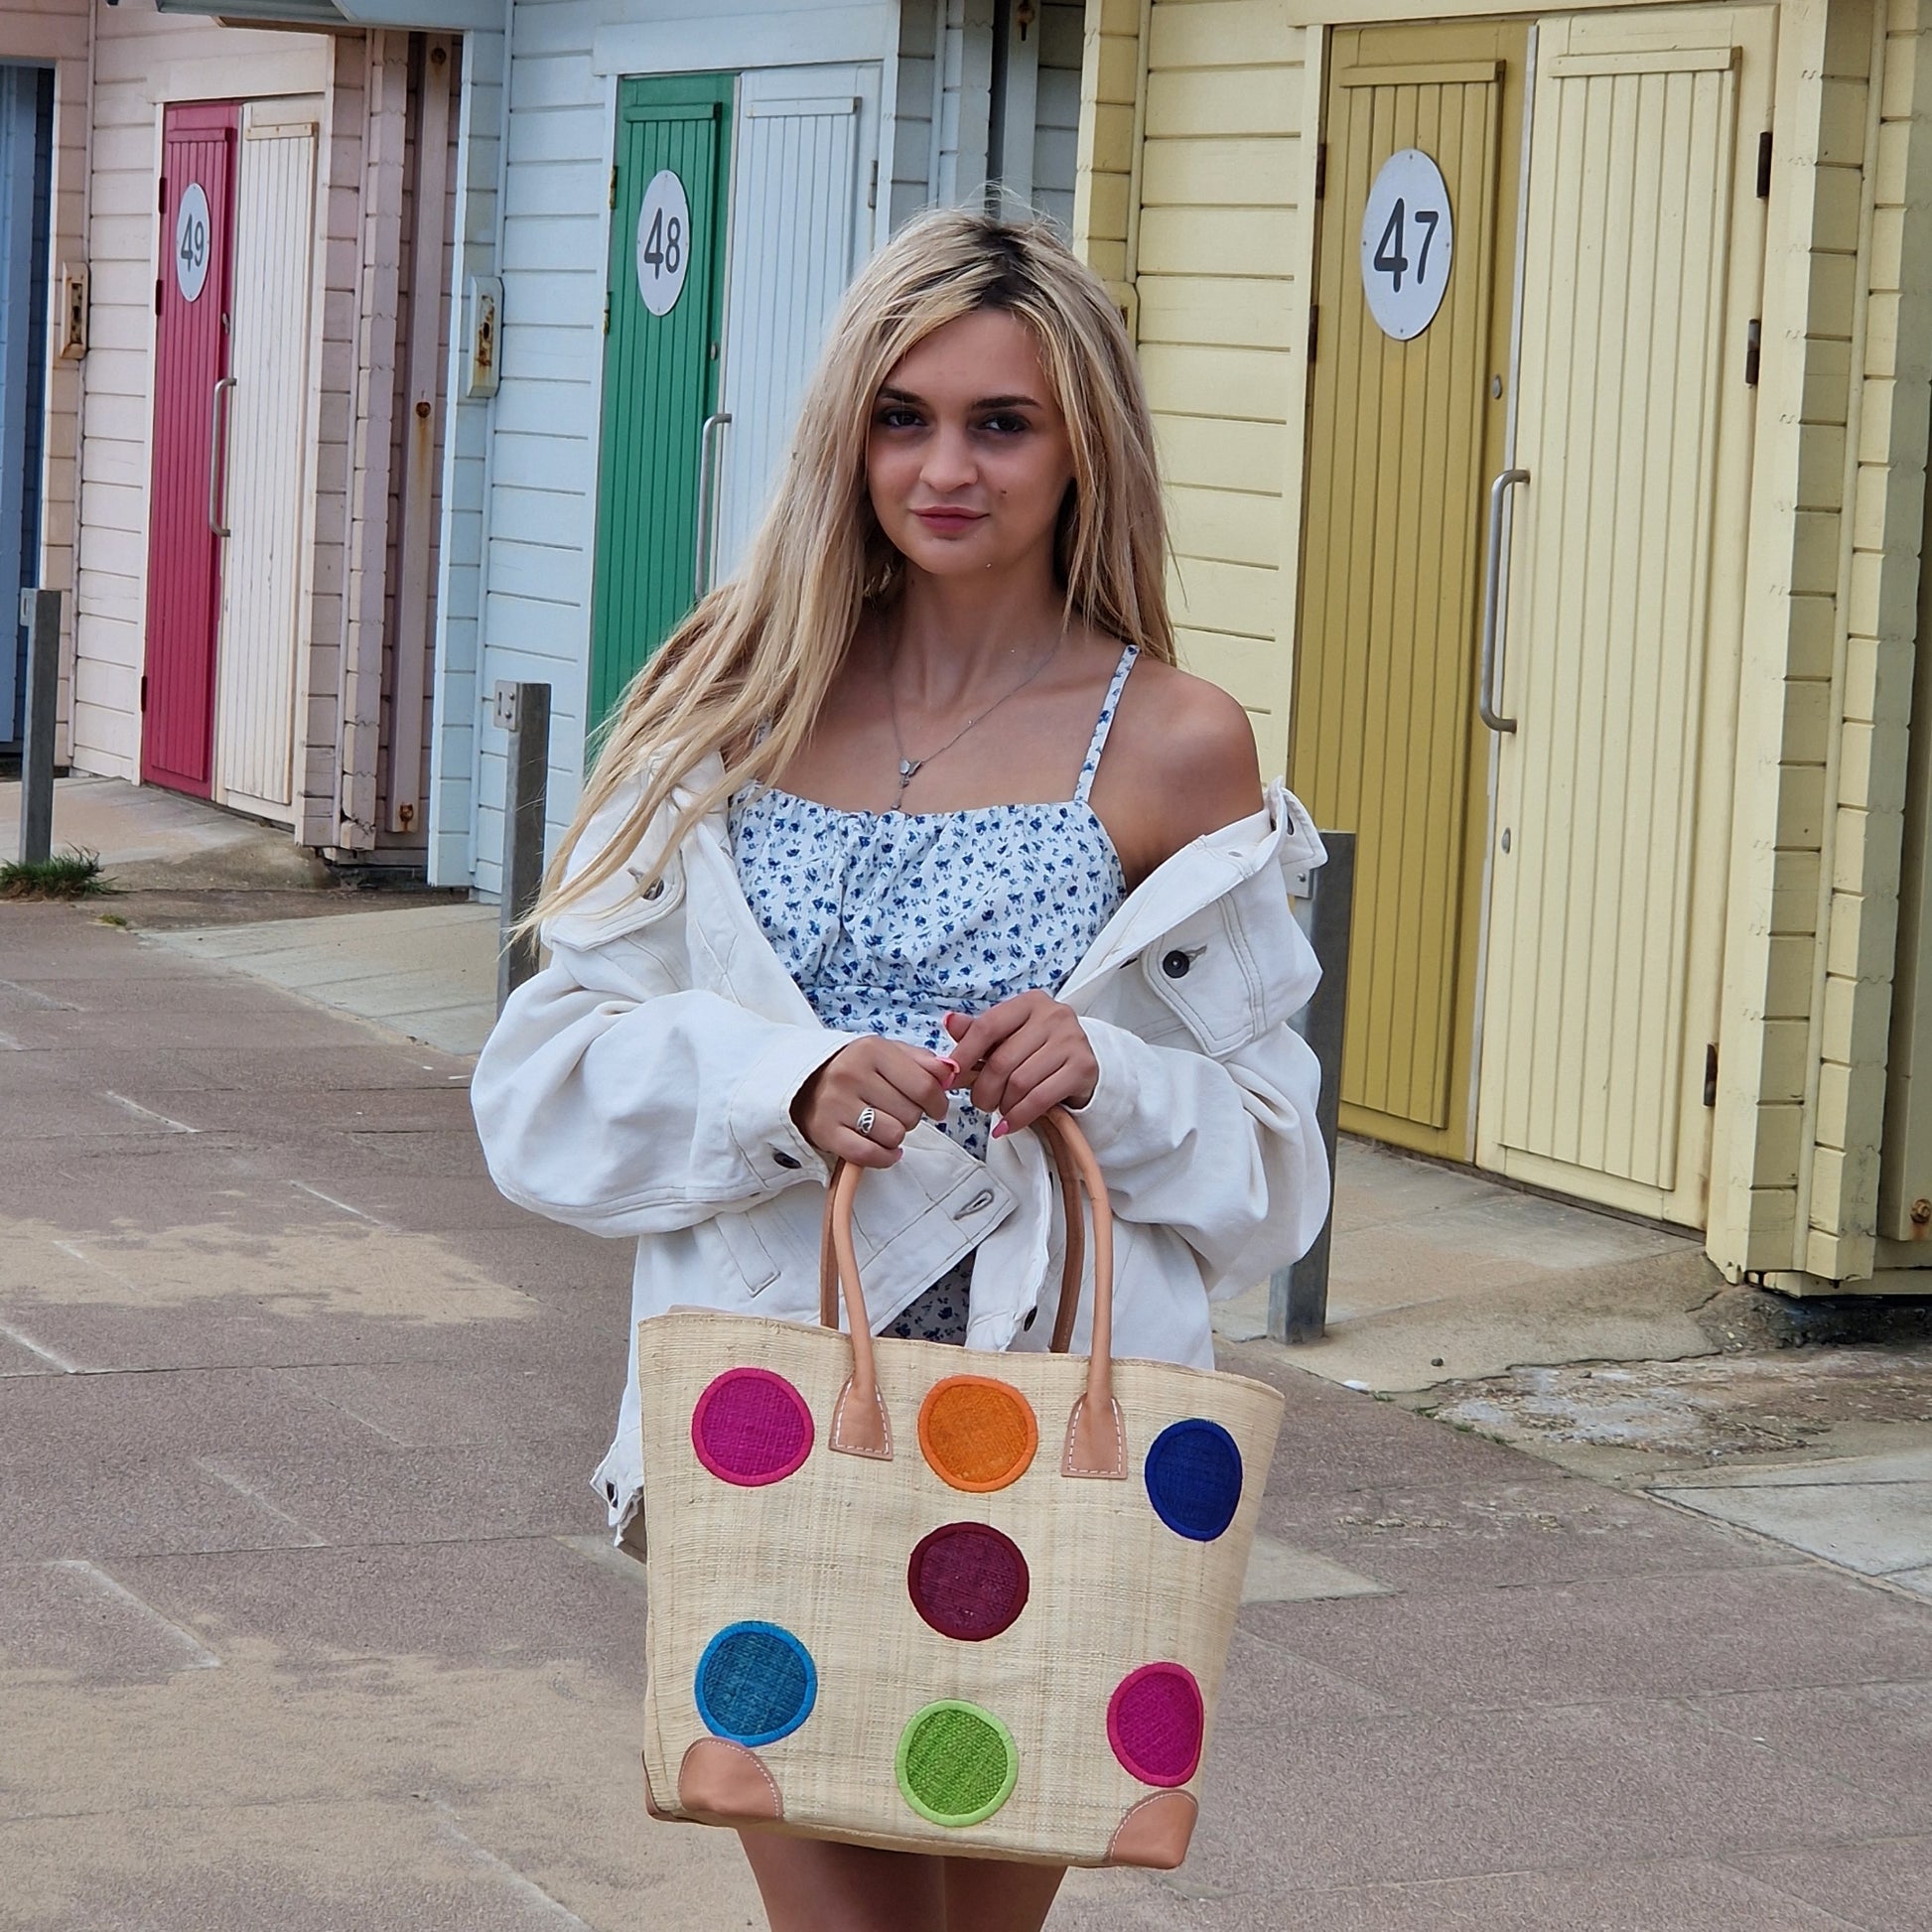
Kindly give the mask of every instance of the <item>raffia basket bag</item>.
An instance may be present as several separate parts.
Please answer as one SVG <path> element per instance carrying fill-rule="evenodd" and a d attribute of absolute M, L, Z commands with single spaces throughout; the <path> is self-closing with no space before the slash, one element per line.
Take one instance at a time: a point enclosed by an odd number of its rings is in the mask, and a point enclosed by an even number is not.
<path fill-rule="evenodd" d="M 1060 1177 L 1069 1238 L 1054 1352 L 972 1356 L 947 1345 L 871 1336 L 850 1227 L 860 1170 L 841 1168 L 828 1192 L 821 1325 L 681 1310 L 639 1324 L 648 1603 L 645 1766 L 648 1808 L 658 1817 L 775 1829 L 895 1849 L 1067 1863 L 1177 1866 L 1193 1830 L 1200 1767 L 1283 1403 L 1278 1390 L 1240 1376 L 1110 1357 L 1113 1230 L 1104 1184 L 1084 1138 L 1059 1111 L 1038 1123 Z M 1084 1260 L 1083 1187 L 1092 1209 L 1095 1295 L 1090 1358 L 1066 1354 Z M 842 1288 L 850 1332 L 836 1326 Z"/>

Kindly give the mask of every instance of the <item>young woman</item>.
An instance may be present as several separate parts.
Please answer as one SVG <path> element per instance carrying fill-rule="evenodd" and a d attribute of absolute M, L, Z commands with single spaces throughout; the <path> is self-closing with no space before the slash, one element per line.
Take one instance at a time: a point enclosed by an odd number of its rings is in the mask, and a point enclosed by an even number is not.
<path fill-rule="evenodd" d="M 1308 1247 L 1328 1204 L 1312 1057 L 1288 1026 L 1316 979 L 1284 880 L 1321 854 L 1301 808 L 1278 784 L 1263 792 L 1249 721 L 1231 697 L 1177 669 L 1165 598 L 1165 535 L 1150 421 L 1129 343 L 1103 287 L 1048 230 L 952 210 L 918 220 L 876 257 L 849 294 L 801 419 L 787 473 L 740 577 L 709 595 L 633 682 L 612 729 L 539 907 L 551 963 L 510 1001 L 475 1074 L 474 1104 L 492 1173 L 509 1197 L 573 1225 L 638 1239 L 632 1323 L 682 1302 L 812 1320 L 824 1184 L 835 1160 L 868 1167 L 857 1240 L 873 1317 L 883 1331 L 996 1348 L 1043 1348 L 1053 1326 L 1056 1193 L 1028 1124 L 1056 1103 L 1074 1110 L 1105 1173 L 1119 1225 L 1115 1351 L 1211 1366 L 1208 1292 L 1249 1286 Z M 742 1840 L 776 1932 L 1037 1932 L 1062 1875 L 1058 1868 L 873 1850 L 747 1831 Z M 619 1437 L 597 1477 L 621 1526 L 640 1483 L 634 1347 Z"/>

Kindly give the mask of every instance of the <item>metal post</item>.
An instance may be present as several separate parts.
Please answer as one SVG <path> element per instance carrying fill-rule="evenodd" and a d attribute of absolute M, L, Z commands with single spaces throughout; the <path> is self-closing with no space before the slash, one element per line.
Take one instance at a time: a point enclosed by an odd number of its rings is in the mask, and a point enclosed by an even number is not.
<path fill-rule="evenodd" d="M 26 709 L 22 769 L 20 859 L 27 864 L 44 864 L 52 857 L 56 726 L 62 596 L 58 591 L 25 589 L 20 592 L 20 621 L 28 630 Z"/>
<path fill-rule="evenodd" d="M 1355 861 L 1355 833 L 1323 832 L 1327 861 L 1313 876 L 1311 939 L 1323 976 L 1304 1019 L 1304 1036 L 1316 1055 L 1321 1075 L 1316 1120 L 1332 1176 L 1336 1159 L 1338 1107 Z M 1320 1340 L 1325 1328 L 1332 1209 L 1315 1241 L 1304 1258 L 1275 1274 L 1270 1283 L 1268 1328 L 1272 1339 L 1291 1344 Z"/>
<path fill-rule="evenodd" d="M 535 974 L 538 963 L 538 941 L 534 933 L 514 937 L 511 929 L 536 903 L 543 874 L 551 689 L 546 683 L 504 681 L 493 686 L 494 719 L 509 735 L 500 906 L 497 1002 L 499 1010 L 514 989 Z"/>

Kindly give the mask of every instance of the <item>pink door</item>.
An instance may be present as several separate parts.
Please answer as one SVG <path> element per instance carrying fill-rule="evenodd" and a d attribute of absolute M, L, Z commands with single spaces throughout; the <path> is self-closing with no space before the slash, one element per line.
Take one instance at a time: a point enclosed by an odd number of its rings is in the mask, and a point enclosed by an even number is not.
<path fill-rule="evenodd" d="M 145 667 L 141 699 L 144 715 L 142 772 L 145 780 L 207 797 L 210 791 L 216 630 L 218 621 L 225 428 L 229 362 L 230 244 L 239 105 L 229 102 L 170 106 L 165 110 L 155 369 L 155 392 Z"/>

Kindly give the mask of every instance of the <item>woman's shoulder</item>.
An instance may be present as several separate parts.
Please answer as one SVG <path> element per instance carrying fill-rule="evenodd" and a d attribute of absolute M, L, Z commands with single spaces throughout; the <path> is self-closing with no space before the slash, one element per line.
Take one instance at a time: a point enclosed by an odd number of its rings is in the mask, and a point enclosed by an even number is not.
<path fill-rule="evenodd" d="M 1212 833 L 1261 809 L 1262 787 L 1254 730 L 1246 710 L 1223 687 L 1143 654 L 1125 686 L 1102 771 L 1116 809 L 1135 826 L 1134 842 L 1156 864 L 1196 837 Z"/>

